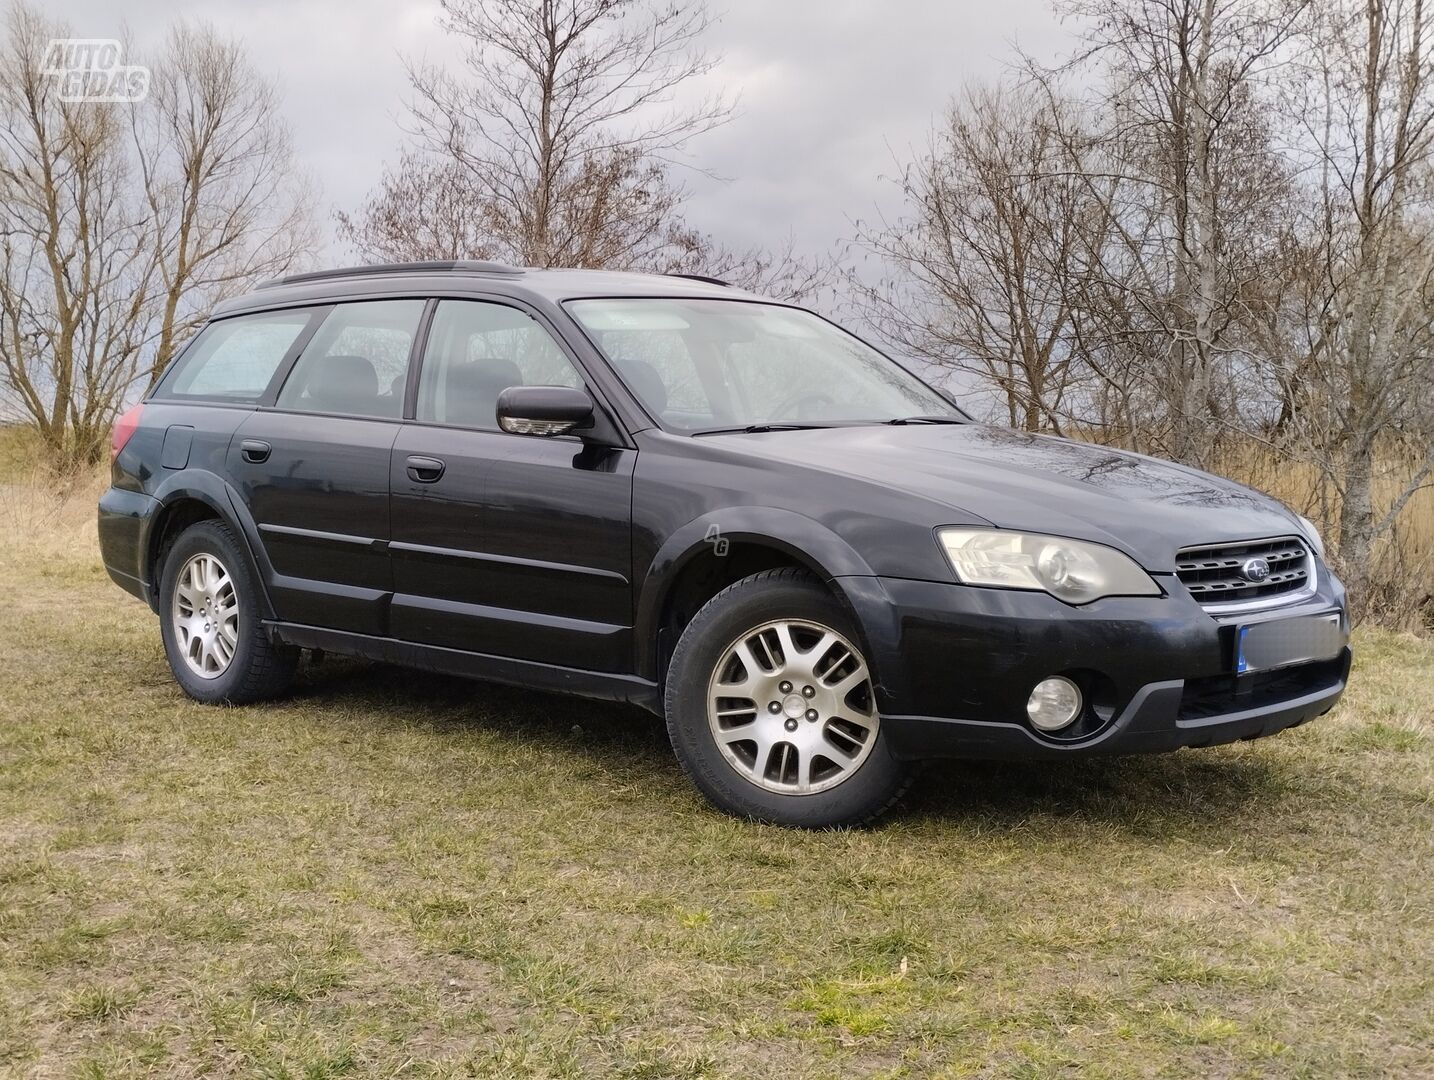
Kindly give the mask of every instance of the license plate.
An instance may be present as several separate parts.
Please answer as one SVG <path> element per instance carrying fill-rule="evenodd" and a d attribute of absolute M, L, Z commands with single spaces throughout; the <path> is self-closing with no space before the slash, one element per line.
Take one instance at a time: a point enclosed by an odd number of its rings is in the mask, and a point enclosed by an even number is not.
<path fill-rule="evenodd" d="M 1236 672 L 1245 673 L 1281 667 L 1304 662 L 1329 659 L 1337 656 L 1348 640 L 1339 612 L 1268 621 L 1240 626 L 1237 633 Z"/>

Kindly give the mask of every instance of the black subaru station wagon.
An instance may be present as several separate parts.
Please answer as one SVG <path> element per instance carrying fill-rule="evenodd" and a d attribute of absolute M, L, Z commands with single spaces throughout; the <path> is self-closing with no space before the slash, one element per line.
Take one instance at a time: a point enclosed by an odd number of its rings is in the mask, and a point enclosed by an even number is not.
<path fill-rule="evenodd" d="M 1344 596 L 1310 523 L 1264 495 L 1195 470 L 1125 452 L 973 422 L 949 398 L 866 343 L 811 312 L 701 279 L 510 267 L 464 261 L 375 266 L 288 277 L 221 306 L 114 434 L 113 485 L 99 501 L 99 535 L 109 575 L 157 612 L 168 662 L 183 691 L 204 703 L 247 703 L 283 692 L 304 648 L 633 703 L 664 717 L 678 761 L 716 807 L 746 817 L 804 827 L 863 823 L 895 802 L 915 761 L 943 756 L 1043 759 L 1170 750 L 1265 736 L 1326 713 L 1342 693 L 1350 666 Z"/>

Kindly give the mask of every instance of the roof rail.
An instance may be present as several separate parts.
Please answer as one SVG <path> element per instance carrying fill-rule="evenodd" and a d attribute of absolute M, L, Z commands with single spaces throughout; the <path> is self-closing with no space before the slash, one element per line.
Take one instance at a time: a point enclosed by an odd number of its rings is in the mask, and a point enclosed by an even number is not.
<path fill-rule="evenodd" d="M 294 274 L 262 283 L 257 288 L 267 288 L 342 278 L 405 273 L 424 273 L 461 272 L 495 274 L 507 276 L 521 275 L 524 270 L 505 264 L 491 261 L 455 259 L 373 264 Z"/>
<path fill-rule="evenodd" d="M 664 276 L 668 276 L 691 280 L 731 288 L 730 282 L 711 276 L 689 273 L 669 273 Z"/>

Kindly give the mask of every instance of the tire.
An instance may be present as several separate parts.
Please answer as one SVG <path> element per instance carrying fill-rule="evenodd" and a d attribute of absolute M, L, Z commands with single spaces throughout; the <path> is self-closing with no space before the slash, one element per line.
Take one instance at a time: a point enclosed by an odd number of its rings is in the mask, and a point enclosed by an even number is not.
<path fill-rule="evenodd" d="M 160 608 L 161 632 L 167 660 L 178 684 L 189 697 L 206 704 L 243 704 L 277 696 L 291 684 L 299 658 L 299 649 L 273 642 L 261 624 L 256 600 L 260 590 L 238 538 L 225 523 L 208 519 L 186 529 L 167 551 L 161 567 Z"/>
<path fill-rule="evenodd" d="M 851 619 L 842 605 L 807 572 L 792 567 L 756 573 L 724 589 L 704 606 L 682 633 L 669 666 L 665 697 L 666 725 L 676 756 L 695 785 L 716 808 L 736 816 L 784 826 L 816 828 L 862 825 L 875 819 L 896 803 L 909 784 L 909 770 L 889 753 L 876 708 L 874 686 Z"/>

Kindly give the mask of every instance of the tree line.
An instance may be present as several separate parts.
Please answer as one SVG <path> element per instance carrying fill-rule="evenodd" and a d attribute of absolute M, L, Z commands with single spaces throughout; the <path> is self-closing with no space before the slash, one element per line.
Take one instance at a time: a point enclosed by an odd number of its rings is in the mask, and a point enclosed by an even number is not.
<path fill-rule="evenodd" d="M 1429 544 L 1434 520 L 1404 520 L 1404 511 L 1434 480 L 1434 160 L 1430 9 L 1423 0 L 1068 0 L 1058 6 L 1081 30 L 1075 53 L 1061 65 L 1018 54 L 1009 79 L 968 88 L 951 102 L 925 149 L 899 172 L 906 214 L 860 225 L 860 241 L 890 272 L 860 287 L 864 308 L 890 342 L 976 377 L 1012 426 L 1098 439 L 1218 471 L 1240 471 L 1239 455 L 1257 454 L 1274 466 L 1309 469 L 1318 480 L 1304 509 L 1330 527 L 1346 577 L 1363 602 L 1384 586 L 1389 604 L 1430 605 L 1434 586 L 1432 554 L 1379 567 L 1400 524 Z"/>
<path fill-rule="evenodd" d="M 683 153 L 734 113 L 730 99 L 691 93 L 720 60 L 702 46 L 712 18 L 703 0 L 442 0 L 440 26 L 464 47 L 456 69 L 409 63 L 408 142 L 363 205 L 334 215 L 338 237 L 362 259 L 487 258 L 531 266 L 576 266 L 712 274 L 781 298 L 804 298 L 840 278 L 871 326 L 899 350 L 974 382 L 993 417 L 1027 430 L 1093 439 L 1236 473 L 1240 453 L 1310 471 L 1318 480 L 1301 509 L 1329 526 L 1343 568 L 1362 597 L 1411 574 L 1430 593 L 1431 563 L 1375 572 L 1434 477 L 1431 279 L 1434 275 L 1434 125 L 1429 11 L 1421 0 L 1062 0 L 1055 10 L 1076 29 L 1074 53 L 1060 62 L 1016 53 L 1007 78 L 962 89 L 941 114 L 924 149 L 897 163 L 903 209 L 894 219 L 854 221 L 852 241 L 881 268 L 877 275 L 783 246 L 735 250 L 686 222 Z M 21 1 L 9 8 L 0 58 L 0 395 L 38 429 L 57 463 L 95 462 L 119 404 L 160 370 L 215 302 L 311 259 L 320 230 L 273 86 L 257 73 L 240 45 L 209 28 L 177 23 L 153 57 L 151 94 L 137 105 L 62 102 L 43 58 L 48 42 L 69 32 Z"/>

